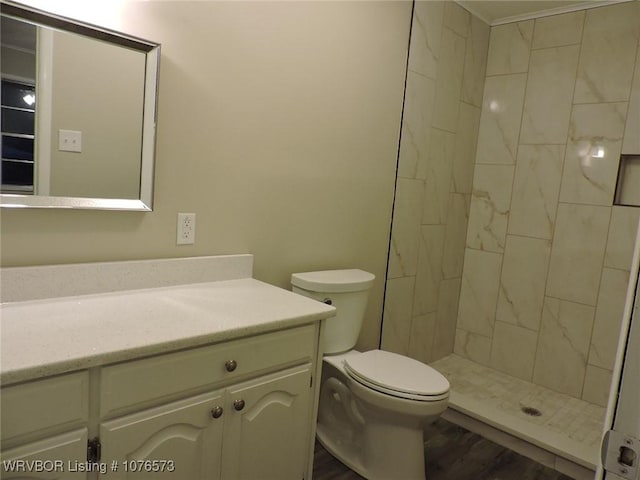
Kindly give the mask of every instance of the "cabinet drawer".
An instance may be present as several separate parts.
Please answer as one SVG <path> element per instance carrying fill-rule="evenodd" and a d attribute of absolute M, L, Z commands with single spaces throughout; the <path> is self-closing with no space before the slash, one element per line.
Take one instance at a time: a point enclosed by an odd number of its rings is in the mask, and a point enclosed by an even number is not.
<path fill-rule="evenodd" d="M 53 427 L 79 425 L 88 420 L 88 397 L 89 379 L 88 372 L 84 371 L 51 378 L 3 388 L 0 393 L 0 397 L 3 445 L 16 437 L 42 430 L 50 431 Z"/>
<path fill-rule="evenodd" d="M 232 341 L 110 366 L 102 369 L 100 411 L 101 417 L 106 417 L 128 407 L 151 402 L 169 396 L 221 382 L 230 381 L 256 373 L 261 373 L 283 366 L 309 361 L 314 357 L 317 331 L 314 324 L 302 327 L 280 331 Z M 224 364 L 230 360 L 236 361 L 236 369 L 229 372 Z"/>

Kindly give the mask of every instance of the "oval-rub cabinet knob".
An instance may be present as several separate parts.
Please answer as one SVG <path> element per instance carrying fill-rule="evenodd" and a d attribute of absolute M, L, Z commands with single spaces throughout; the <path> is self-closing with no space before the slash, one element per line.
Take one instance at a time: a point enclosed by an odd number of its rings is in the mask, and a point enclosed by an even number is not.
<path fill-rule="evenodd" d="M 233 403 L 233 405 L 236 411 L 239 411 L 243 409 L 245 405 L 245 404 L 244 400 L 240 399 L 239 400 L 235 400 Z"/>
<path fill-rule="evenodd" d="M 234 360 L 229 360 L 225 362 L 225 369 L 229 372 L 233 372 L 237 367 L 237 362 Z"/>
<path fill-rule="evenodd" d="M 216 406 L 211 410 L 211 414 L 214 419 L 220 418 L 222 416 L 223 412 L 223 408 L 220 406 Z"/>

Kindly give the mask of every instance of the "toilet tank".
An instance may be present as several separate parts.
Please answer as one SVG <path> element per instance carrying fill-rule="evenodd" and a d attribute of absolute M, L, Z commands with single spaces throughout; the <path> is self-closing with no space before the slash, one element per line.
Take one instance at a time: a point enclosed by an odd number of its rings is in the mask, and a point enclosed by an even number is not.
<path fill-rule="evenodd" d="M 362 270 L 354 269 L 296 273 L 291 275 L 291 280 L 293 292 L 333 305 L 336 309 L 336 316 L 326 320 L 323 336 L 323 349 L 325 354 L 333 354 L 345 352 L 353 348 L 357 342 L 366 309 L 369 291 L 375 278 L 373 274 Z"/>

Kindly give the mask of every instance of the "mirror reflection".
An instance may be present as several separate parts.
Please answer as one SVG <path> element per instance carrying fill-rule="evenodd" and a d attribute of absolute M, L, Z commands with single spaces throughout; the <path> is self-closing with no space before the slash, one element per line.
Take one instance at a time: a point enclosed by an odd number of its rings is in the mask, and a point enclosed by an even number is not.
<path fill-rule="evenodd" d="M 36 26 L 8 18 L 2 17 L 0 27 L 2 63 L 0 61 L 1 73 L 1 82 L 2 164 L 2 193 L 33 193 L 34 169 L 35 110 L 36 58 Z"/>
<path fill-rule="evenodd" d="M 84 208 L 116 208 L 149 210 L 151 206 L 158 45 L 54 17 L 2 2 L 1 45 L 2 152 L 1 189 L 3 206 L 66 206 Z M 45 25 L 49 18 L 56 28 Z"/>

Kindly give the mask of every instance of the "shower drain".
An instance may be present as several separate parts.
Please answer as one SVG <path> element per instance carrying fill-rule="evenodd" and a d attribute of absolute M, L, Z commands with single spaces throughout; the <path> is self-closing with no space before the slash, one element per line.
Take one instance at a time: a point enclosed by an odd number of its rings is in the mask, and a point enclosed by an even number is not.
<path fill-rule="evenodd" d="M 536 408 L 527 406 L 523 406 L 522 408 L 521 406 L 521 411 L 525 413 L 527 415 L 537 417 L 542 415 L 542 412 Z"/>

